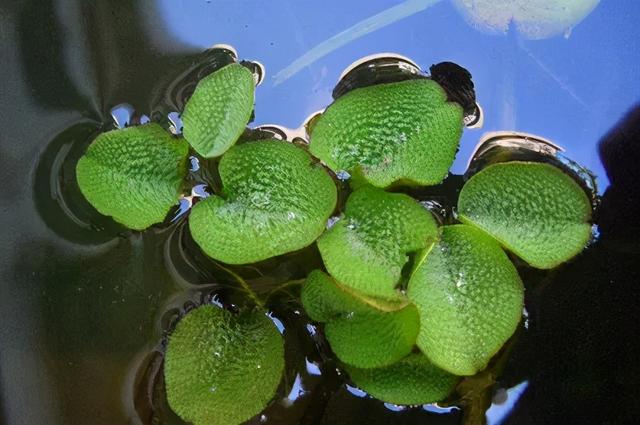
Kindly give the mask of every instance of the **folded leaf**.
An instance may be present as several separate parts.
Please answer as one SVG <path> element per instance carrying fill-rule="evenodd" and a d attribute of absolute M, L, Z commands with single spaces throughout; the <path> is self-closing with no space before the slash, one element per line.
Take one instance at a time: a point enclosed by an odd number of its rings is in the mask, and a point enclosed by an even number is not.
<path fill-rule="evenodd" d="M 332 349 L 340 360 L 355 367 L 368 368 L 385 366 L 400 360 L 411 352 L 414 347 L 419 327 L 419 319 L 417 309 L 412 305 L 383 304 L 387 308 L 395 307 L 395 311 L 384 311 L 364 302 L 364 298 L 357 298 L 324 273 L 317 270 L 311 273 L 303 286 L 301 297 L 306 313 L 315 320 L 325 322 L 325 334 Z"/>
<path fill-rule="evenodd" d="M 431 213 L 410 197 L 403 194 L 388 193 L 376 188 L 365 186 L 353 192 L 347 201 L 344 217 L 336 223 L 318 241 L 318 246 L 327 270 L 337 281 L 351 289 L 364 295 L 389 300 L 398 300 L 400 295 L 396 288 L 400 281 L 402 269 L 409 259 L 408 254 L 426 247 L 437 238 L 437 225 Z"/>
<path fill-rule="evenodd" d="M 142 230 L 156 223 L 162 222 L 171 208 L 179 199 L 183 182 L 187 172 L 188 144 L 181 140 L 175 139 L 156 123 L 102 133 L 94 140 L 78 163 L 76 171 L 79 188 L 88 201 L 102 214 L 113 217 L 116 221 L 136 230 Z"/>

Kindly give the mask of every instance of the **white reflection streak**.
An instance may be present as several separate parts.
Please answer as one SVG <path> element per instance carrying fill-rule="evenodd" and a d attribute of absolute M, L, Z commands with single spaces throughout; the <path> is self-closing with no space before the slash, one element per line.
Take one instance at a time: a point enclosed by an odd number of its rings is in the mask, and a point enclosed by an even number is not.
<path fill-rule="evenodd" d="M 289 394 L 286 399 L 286 403 L 285 404 L 289 406 L 293 404 L 298 398 L 306 393 L 306 391 L 302 384 L 301 375 L 297 374 L 292 388 Z"/>
<path fill-rule="evenodd" d="M 588 109 L 588 105 L 578 96 L 568 84 L 563 81 L 552 71 L 539 59 L 521 42 L 517 43 L 521 49 L 526 53 L 529 58 L 541 68 L 543 72 L 547 74 L 552 80 L 558 84 L 560 88 L 569 94 L 569 96 L 586 109 Z"/>
<path fill-rule="evenodd" d="M 394 6 L 365 19 L 325 40 L 308 51 L 279 72 L 274 77 L 274 85 L 276 86 L 282 83 L 306 67 L 339 48 L 355 40 L 379 29 L 422 11 L 442 0 L 407 0 L 395 6 Z"/>
<path fill-rule="evenodd" d="M 515 406 L 517 402 L 529 385 L 529 381 L 524 381 L 507 390 L 507 400 L 500 404 L 494 403 L 491 406 L 486 412 L 487 425 L 501 425 Z"/>

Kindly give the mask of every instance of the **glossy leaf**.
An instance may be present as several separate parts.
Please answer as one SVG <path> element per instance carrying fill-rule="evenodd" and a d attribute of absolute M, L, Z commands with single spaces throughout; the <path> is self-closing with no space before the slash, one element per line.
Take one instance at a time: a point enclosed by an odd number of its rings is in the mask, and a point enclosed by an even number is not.
<path fill-rule="evenodd" d="M 534 267 L 548 269 L 555 267 L 575 256 L 585 247 L 591 236 L 591 204 L 584 191 L 574 180 L 559 169 L 551 165 L 541 163 L 509 162 L 491 165 L 473 176 L 464 186 L 459 196 L 458 207 L 459 218 L 462 222 L 476 226 L 495 238 L 509 250 L 513 252 Z"/>
<path fill-rule="evenodd" d="M 201 80 L 198 84 L 195 91 L 185 106 L 182 116 L 184 137 L 200 155 L 207 158 L 220 156 L 230 148 L 238 139 L 244 130 L 250 119 L 254 104 L 255 81 L 253 75 L 248 69 L 237 63 L 232 63 L 214 72 Z"/>
<path fill-rule="evenodd" d="M 209 197 L 195 205 L 189 217 L 190 230 L 194 239 L 206 254 L 218 260 L 232 264 L 252 263 L 306 247 L 315 241 L 325 228 L 328 219 L 335 207 L 337 194 L 335 184 L 327 172 L 302 149 L 286 142 L 274 140 L 266 140 L 235 145 L 220 160 L 219 171 L 223 186 L 222 193 Z"/>
<path fill-rule="evenodd" d="M 102 214 L 113 217 L 116 221 L 132 229 L 141 230 L 164 220 L 171 207 L 175 205 L 179 198 L 184 178 L 187 172 L 187 164 L 188 147 L 185 142 L 174 138 L 158 125 L 153 123 L 102 133 L 94 140 L 78 163 L 76 169 L 78 185 L 85 198 Z"/>
<path fill-rule="evenodd" d="M 337 281 L 351 289 L 364 295 L 389 300 L 397 300 L 400 296 L 396 288 L 400 281 L 402 269 L 409 259 L 408 254 L 426 247 L 437 238 L 437 225 L 431 213 L 407 195 L 390 193 L 368 186 L 359 189 L 352 193 L 347 202 L 344 217 L 336 223 L 318 241 L 318 246 L 327 270 Z"/>
<path fill-rule="evenodd" d="M 284 346 L 282 338 L 272 321 L 261 311 L 248 312 L 237 315 L 211 305 L 205 305 L 191 311 L 179 322 L 169 339 L 164 366 L 164 372 L 167 396 L 170 407 L 184 420 L 197 425 L 236 425 L 244 422 L 262 411 L 273 397 L 280 382 L 284 366 Z"/>
<path fill-rule="evenodd" d="M 417 306 L 420 316 L 420 330 L 416 344 L 435 365 L 456 375 L 472 375 L 485 368 L 491 358 L 514 333 L 522 314 L 524 289 L 517 271 L 498 243 L 478 229 L 465 225 L 444 226 L 440 241 L 430 250 L 426 250 L 423 258 L 414 271 L 408 285 L 408 296 Z"/>
<path fill-rule="evenodd" d="M 452 164 L 457 150 L 463 127 L 463 110 L 457 103 L 448 102 L 446 94 L 440 85 L 432 80 L 420 79 L 377 85 L 356 89 L 339 98 L 326 110 L 314 124 L 311 134 L 310 151 L 335 171 L 345 170 L 355 177 L 378 187 L 386 187 L 396 182 L 408 182 L 420 185 L 435 185 L 443 180 Z"/>

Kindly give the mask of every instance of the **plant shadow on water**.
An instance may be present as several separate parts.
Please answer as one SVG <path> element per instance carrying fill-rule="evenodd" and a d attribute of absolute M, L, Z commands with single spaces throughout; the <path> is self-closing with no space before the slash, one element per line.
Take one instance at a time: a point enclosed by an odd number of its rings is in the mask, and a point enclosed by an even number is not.
<path fill-rule="evenodd" d="M 8 221 L 8 241 L 1 254 L 11 261 L 2 277 L 2 303 L 15 303 L 3 311 L 20 319 L 35 342 L 11 339 L 20 334 L 13 323 L 3 329 L 0 362 L 0 423 L 86 423 L 88 417 L 93 424 L 146 423 L 183 423 L 165 406 L 160 372 L 162 342 L 171 324 L 188 306 L 210 301 L 214 293 L 230 305 L 245 298 L 237 289 L 236 274 L 247 280 L 260 296 L 282 283 L 301 278 L 320 264 L 315 248 L 250 267 L 223 267 L 201 254 L 184 229 L 184 220 L 166 229 L 153 229 L 142 234 L 128 232 L 97 214 L 78 198 L 70 208 L 75 213 L 83 211 L 82 220 L 102 230 L 79 226 L 60 203 L 74 197 L 73 176 L 56 167 L 74 162 L 59 156 L 65 148 L 71 155 L 88 142 L 107 118 L 114 100 L 131 102 L 135 108 L 151 115 L 165 92 L 166 84 L 176 79 L 199 54 L 160 54 L 140 28 L 145 2 L 135 8 L 126 2 L 112 2 L 110 7 L 73 2 L 62 22 L 54 1 L 24 3 L 16 12 L 20 50 L 25 53 L 21 68 L 36 104 L 23 107 L 37 116 L 38 107 L 57 112 L 28 131 L 13 131 L 40 143 L 15 149 L 0 145 L 3 182 L 2 210 L 33 207 L 20 198 L 34 197 L 35 210 L 11 211 L 23 218 Z M 528 270 L 523 276 L 527 287 L 528 329 L 520 329 L 497 383 L 490 390 L 511 388 L 527 380 L 529 385 L 505 423 L 628 423 L 639 416 L 637 381 L 639 351 L 635 343 L 639 271 L 640 209 L 640 108 L 636 108 L 606 136 L 600 145 L 601 158 L 612 183 L 603 196 L 596 221 L 601 235 L 580 257 L 550 274 Z M 293 297 L 282 291 L 270 303 L 287 330 L 287 373 L 274 402 L 264 413 L 268 423 L 294 424 L 380 424 L 461 423 L 464 415 L 458 411 L 441 415 L 415 409 L 398 412 L 374 399 L 356 396 L 347 389 L 328 356 L 328 348 L 315 338 Z M 454 206 L 462 177 L 452 175 L 443 186 L 427 194 L 445 206 Z M 14 359 L 38 357 L 35 374 L 21 383 L 28 388 L 42 387 L 32 398 L 17 390 L 27 364 Z M 64 28 L 79 36 L 78 62 L 65 60 Z M 62 200 L 52 194 L 51 175 L 61 177 Z M 25 413 L 31 403 L 38 405 L 38 421 Z M 42 136 L 61 135 L 43 149 Z M 23 169 L 39 156 L 32 174 Z M 33 32 L 34 21 L 44 28 Z M 298 399 L 288 408 L 285 399 Z M 491 403 L 490 391 L 482 403 Z M 253 422 L 262 423 L 260 414 Z"/>

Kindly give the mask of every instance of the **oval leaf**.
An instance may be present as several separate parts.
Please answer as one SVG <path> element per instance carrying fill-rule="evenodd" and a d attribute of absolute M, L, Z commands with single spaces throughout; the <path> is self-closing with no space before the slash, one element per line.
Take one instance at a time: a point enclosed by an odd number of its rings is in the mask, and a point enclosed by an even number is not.
<path fill-rule="evenodd" d="M 78 186 L 85 197 L 101 214 L 113 217 L 116 221 L 132 229 L 141 230 L 164 220 L 171 207 L 178 201 L 187 168 L 188 145 L 183 140 L 175 139 L 156 123 L 102 133 L 94 140 L 78 163 L 76 170 Z"/>
<path fill-rule="evenodd" d="M 504 247 L 513 252 L 534 267 L 545 269 L 554 267 L 578 254 L 587 244 L 591 236 L 591 203 L 582 188 L 570 177 L 554 166 L 541 163 L 509 162 L 491 165 L 473 176 L 464 186 L 459 196 L 458 209 L 460 221 L 476 226 L 497 239 Z"/>
<path fill-rule="evenodd" d="M 201 80 L 185 106 L 182 116 L 184 137 L 199 155 L 207 158 L 220 156 L 230 148 L 239 138 L 249 121 L 253 110 L 254 102 L 255 83 L 253 75 L 248 69 L 237 63 L 232 63 L 214 72 Z"/>
<path fill-rule="evenodd" d="M 353 382 L 359 387 L 371 395 L 385 402 L 400 405 L 416 405 L 436 402 L 444 399 L 452 392 L 458 379 L 456 376 L 436 367 L 423 354 L 415 353 L 387 367 L 371 369 L 362 369 L 346 366 L 345 368 Z"/>
<path fill-rule="evenodd" d="M 189 312 L 178 324 L 169 338 L 164 365 L 164 372 L 167 396 L 170 407 L 184 420 L 199 425 L 236 425 L 244 422 L 262 411 L 273 397 L 279 384 L 284 366 L 284 346 L 282 338 L 272 321 L 261 311 L 249 312 L 238 315 L 210 305 L 205 305 Z"/>
<path fill-rule="evenodd" d="M 434 245 L 414 271 L 408 285 L 408 295 L 418 308 L 420 316 L 420 330 L 416 344 L 435 365 L 456 375 L 472 375 L 485 368 L 488 362 L 514 332 L 522 316 L 524 289 L 517 271 L 498 243 L 479 230 L 467 225 L 445 226 L 440 241 Z"/>
<path fill-rule="evenodd" d="M 365 295 L 390 300 L 400 299 L 400 293 L 395 289 L 400 280 L 402 268 L 408 262 L 408 254 L 426 247 L 437 238 L 437 225 L 431 213 L 410 197 L 403 194 L 387 193 L 382 190 L 367 186 L 354 191 L 347 201 L 344 217 L 340 220 L 318 240 L 318 246 L 327 270 L 339 283 Z"/>
<path fill-rule="evenodd" d="M 420 79 L 377 85 L 356 89 L 339 98 L 326 110 L 314 124 L 311 133 L 310 151 L 335 171 L 345 170 L 356 177 L 378 187 L 386 187 L 395 182 L 403 181 L 421 185 L 435 185 L 443 180 L 452 164 L 457 150 L 463 127 L 463 110 L 457 103 L 448 102 L 446 94 L 440 85 L 430 79 Z"/>
<path fill-rule="evenodd" d="M 321 271 L 316 270 L 311 273 L 303 286 L 301 297 L 306 312 L 312 319 L 325 322 L 325 334 L 332 349 L 341 361 L 354 366 L 364 368 L 382 367 L 394 363 L 409 354 L 414 346 L 419 328 L 419 319 L 417 310 L 414 305 L 396 306 L 397 310 L 385 312 L 365 303 L 348 292 L 333 279 Z"/>
<path fill-rule="evenodd" d="M 195 205 L 189 217 L 189 226 L 194 239 L 206 254 L 214 258 L 230 264 L 241 264 L 252 263 L 306 247 L 312 243 L 324 230 L 328 219 L 336 205 L 337 193 L 335 185 L 328 173 L 309 156 L 304 150 L 286 142 L 275 140 L 267 140 L 236 145 L 220 160 L 219 171 L 224 191 L 218 196 L 211 196 Z"/>

